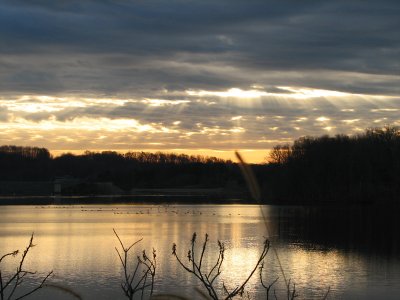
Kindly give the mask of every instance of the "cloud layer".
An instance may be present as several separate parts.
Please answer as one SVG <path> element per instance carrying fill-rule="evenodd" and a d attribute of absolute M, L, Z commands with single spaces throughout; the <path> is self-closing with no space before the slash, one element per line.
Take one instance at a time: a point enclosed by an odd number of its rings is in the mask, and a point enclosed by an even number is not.
<path fill-rule="evenodd" d="M 214 1 L 77 1 L 9 0 L 0 4 L 0 143 L 38 143 L 56 149 L 104 148 L 123 149 L 156 146 L 160 148 L 267 149 L 278 142 L 290 141 L 299 136 L 339 132 L 353 134 L 373 125 L 399 124 L 400 94 L 400 3 L 395 1 Z"/>

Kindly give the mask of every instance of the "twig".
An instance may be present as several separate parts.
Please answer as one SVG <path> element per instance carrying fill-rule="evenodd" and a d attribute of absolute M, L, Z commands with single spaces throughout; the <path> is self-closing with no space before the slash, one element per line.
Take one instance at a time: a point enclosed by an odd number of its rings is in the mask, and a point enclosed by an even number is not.
<path fill-rule="evenodd" d="M 141 293 L 141 299 L 145 298 L 144 297 L 144 293 L 146 288 L 150 287 L 150 295 L 154 294 L 153 293 L 154 281 L 156 270 L 156 252 L 153 248 L 153 254 L 151 259 L 147 256 L 145 251 L 143 250 L 142 254 L 142 258 L 139 256 L 137 256 L 136 264 L 133 271 L 130 273 L 128 269 L 128 255 L 130 250 L 138 243 L 144 239 L 142 238 L 133 243 L 128 247 L 126 247 L 114 228 L 113 231 L 119 242 L 122 249 L 121 253 L 116 246 L 115 249 L 117 253 L 123 268 L 124 275 L 124 279 L 122 283 L 121 282 L 121 287 L 125 295 L 128 299 L 132 300 L 135 294 L 139 292 Z M 151 282 L 147 283 L 149 275 L 151 276 Z M 143 271 L 141 275 L 139 275 L 139 271 Z"/>
<path fill-rule="evenodd" d="M 291 282 L 291 279 L 289 279 L 286 288 L 287 286 L 287 298 L 288 300 L 292 300 L 297 297 L 298 297 L 297 293 L 296 292 L 296 287 L 294 283 L 293 284 L 293 288 L 292 290 L 290 286 Z"/>
<path fill-rule="evenodd" d="M 265 299 L 269 300 L 269 294 L 270 290 L 274 284 L 278 281 L 279 277 L 278 277 L 268 285 L 265 284 L 263 280 L 262 273 L 264 266 L 264 261 L 263 261 L 260 266 L 260 281 L 262 285 L 266 290 L 267 294 L 267 298 Z"/>
<path fill-rule="evenodd" d="M 6 279 L 3 276 L 0 269 L 0 300 L 6 300 L 4 299 L 10 300 L 12 299 L 17 300 L 22 299 L 30 295 L 40 289 L 44 287 L 47 280 L 53 273 L 51 270 L 42 280 L 39 285 L 30 290 L 24 294 L 16 298 L 13 298 L 14 294 L 18 288 L 23 284 L 24 278 L 28 275 L 35 275 L 37 272 L 28 271 L 23 268 L 25 260 L 27 256 L 30 249 L 34 247 L 33 240 L 34 235 L 32 232 L 29 242 L 27 246 L 23 252 L 21 258 L 17 267 L 15 273 L 12 274 L 10 278 Z M 17 250 L 12 252 L 5 254 L 0 258 L 0 263 L 6 258 L 10 256 L 15 256 L 20 252 Z M 7 296 L 6 291 L 9 291 Z M 10 288 L 10 290 L 7 289 Z"/>
<path fill-rule="evenodd" d="M 329 286 L 327 291 L 322 299 L 325 300 L 327 299 L 328 295 L 330 292 L 330 286 Z"/>
<path fill-rule="evenodd" d="M 183 269 L 197 277 L 207 291 L 210 297 L 215 300 L 220 299 L 215 289 L 214 283 L 221 273 L 221 269 L 224 259 L 225 247 L 222 242 L 218 241 L 219 249 L 218 257 L 215 263 L 208 272 L 202 270 L 203 264 L 203 259 L 204 259 L 208 241 L 208 234 L 206 234 L 203 242 L 201 254 L 197 262 L 194 255 L 195 251 L 196 233 L 194 233 L 191 242 L 191 250 L 189 250 L 187 255 L 190 267 L 184 264 L 177 254 L 176 249 L 176 244 L 173 244 L 172 249 L 172 253 L 175 257 Z M 254 268 L 246 279 L 232 291 L 230 293 L 224 283 L 222 283 L 222 287 L 226 295 L 223 299 L 231 299 L 238 295 L 242 295 L 246 285 L 257 269 L 259 265 L 265 257 L 269 248 L 269 242 L 267 239 L 264 244 L 263 250 Z"/>
<path fill-rule="evenodd" d="M 263 260 L 268 252 L 270 245 L 270 244 L 269 240 L 265 240 L 263 250 L 255 266 L 248 277 L 247 278 L 242 284 L 242 285 L 230 293 L 228 295 L 226 299 L 230 299 L 239 294 L 242 294 L 244 291 L 245 286 L 248 282 L 257 269 L 260 264 Z"/>

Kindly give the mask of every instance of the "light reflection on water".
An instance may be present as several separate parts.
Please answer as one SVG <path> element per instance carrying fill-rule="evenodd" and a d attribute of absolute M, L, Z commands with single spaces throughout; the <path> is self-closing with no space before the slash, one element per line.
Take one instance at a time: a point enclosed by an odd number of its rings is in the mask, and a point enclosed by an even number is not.
<path fill-rule="evenodd" d="M 78 292 L 86 299 L 124 299 L 120 286 L 122 271 L 115 249 L 118 242 L 112 231 L 114 227 L 126 245 L 143 237 L 143 241 L 135 247 L 135 254 L 140 254 L 144 248 L 149 253 L 156 248 L 158 262 L 155 293 L 174 292 L 193 298 L 193 286 L 200 286 L 193 276 L 183 271 L 171 254 L 172 243 L 176 242 L 178 255 L 185 261 L 193 232 L 198 233 L 198 246 L 200 246 L 206 232 L 210 237 L 208 254 L 204 260 L 208 268 L 214 263 L 218 252 L 217 239 L 223 241 L 227 248 L 221 276 L 227 286 L 233 288 L 244 280 L 251 271 L 262 250 L 262 243 L 267 234 L 259 206 L 247 205 L 201 205 L 197 206 L 183 205 L 166 206 L 154 205 L 115 205 L 105 206 L 78 205 L 74 206 L 2 206 L 0 213 L 0 254 L 25 247 L 33 231 L 36 245 L 28 256 L 26 267 L 42 274 L 52 269 L 55 275 L 50 282 L 67 286 Z M 291 212 L 266 205 L 263 209 L 269 225 L 272 243 L 276 248 L 287 277 L 294 281 L 300 297 L 304 299 L 321 298 L 330 286 L 330 298 L 384 298 L 398 299 L 400 294 L 400 264 L 398 259 L 378 257 L 334 247 L 309 247 L 287 223 L 291 221 Z M 264 276 L 267 283 L 280 276 L 276 287 L 278 296 L 284 297 L 284 283 L 277 260 L 271 250 L 267 255 Z M 249 283 L 247 290 L 254 299 L 266 296 L 259 283 L 258 271 Z M 54 298 L 73 299 L 57 291 L 44 288 L 31 299 Z M 17 260 L 10 260 L 3 262 L 2 269 L 12 270 Z"/>

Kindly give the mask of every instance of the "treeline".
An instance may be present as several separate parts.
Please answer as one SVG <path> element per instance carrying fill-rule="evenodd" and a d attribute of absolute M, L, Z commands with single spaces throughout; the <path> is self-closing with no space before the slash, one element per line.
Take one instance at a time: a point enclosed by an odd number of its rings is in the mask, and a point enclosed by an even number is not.
<path fill-rule="evenodd" d="M 87 151 L 81 155 L 66 154 L 56 157 L 52 157 L 47 149 L 43 148 L 10 146 L 0 146 L 0 181 L 51 181 L 56 178 L 65 177 L 83 179 L 87 182 L 111 182 L 123 190 L 129 190 L 133 188 L 164 188 L 195 187 L 210 188 L 240 185 L 244 186 L 238 167 L 230 161 L 223 160 L 215 157 L 199 156 L 191 156 L 183 154 L 170 154 L 159 152 L 155 153 L 141 152 L 129 152 L 124 154 L 112 151 L 94 152 Z"/>
<path fill-rule="evenodd" d="M 329 202 L 346 203 L 376 203 L 399 202 L 400 194 L 400 131 L 398 127 L 388 127 L 367 129 L 363 134 L 352 136 L 345 135 L 313 137 L 304 137 L 297 140 L 291 145 L 278 145 L 271 151 L 267 167 L 258 173 L 262 178 L 264 197 L 275 202 L 306 203 L 325 203 Z"/>
<path fill-rule="evenodd" d="M 315 203 L 398 203 L 400 196 L 400 129 L 396 127 L 370 128 L 361 134 L 352 136 L 343 135 L 314 137 L 303 137 L 297 140 L 291 145 L 277 145 L 270 153 L 267 163 L 253 166 L 261 188 L 263 200 L 267 203 L 298 204 Z M 70 194 L 95 193 L 91 188 L 90 183 L 111 183 L 123 191 L 145 188 L 222 188 L 246 191 L 246 185 L 238 165 L 232 162 L 212 157 L 177 154 L 138 152 L 118 153 L 113 151 L 95 152 L 86 151 L 83 155 L 64 154 L 58 157 L 52 157 L 48 150 L 44 148 L 9 146 L 0 146 L 0 194 L 7 190 L 7 182 L 33 182 L 44 181 L 51 182 L 58 178 L 76 178 L 81 182 L 77 189 L 70 189 Z"/>

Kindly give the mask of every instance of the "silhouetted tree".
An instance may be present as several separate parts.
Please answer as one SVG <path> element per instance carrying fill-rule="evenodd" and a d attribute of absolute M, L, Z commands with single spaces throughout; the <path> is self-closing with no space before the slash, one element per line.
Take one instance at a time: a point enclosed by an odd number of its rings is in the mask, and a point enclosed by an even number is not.
<path fill-rule="evenodd" d="M 271 200 L 291 202 L 339 202 L 343 203 L 352 202 L 374 202 L 383 201 L 392 202 L 397 201 L 400 190 L 400 130 L 396 127 L 387 126 L 383 128 L 369 128 L 362 134 L 353 136 L 339 135 L 332 137 L 326 135 L 317 138 L 313 137 L 303 137 L 297 140 L 290 146 L 276 146 L 271 152 L 268 165 L 263 176 L 265 197 Z"/>
<path fill-rule="evenodd" d="M 75 155 L 67 153 L 57 157 L 52 157 L 47 149 L 30 147 L 2 146 L 0 150 L 0 181 L 51 181 L 57 177 L 70 177 L 80 179 L 86 183 L 97 182 L 111 182 L 122 189 L 128 191 L 133 188 L 166 188 L 189 187 L 201 187 L 206 188 L 223 187 L 232 182 L 243 184 L 238 167 L 234 163 L 214 157 L 200 156 L 191 156 L 183 154 L 170 154 L 159 152 L 154 153 L 142 152 L 129 152 L 124 154 L 113 151 L 94 152 L 86 151 L 81 155 Z M 69 193 L 93 193 L 94 191 L 86 184 L 70 190 Z"/>

